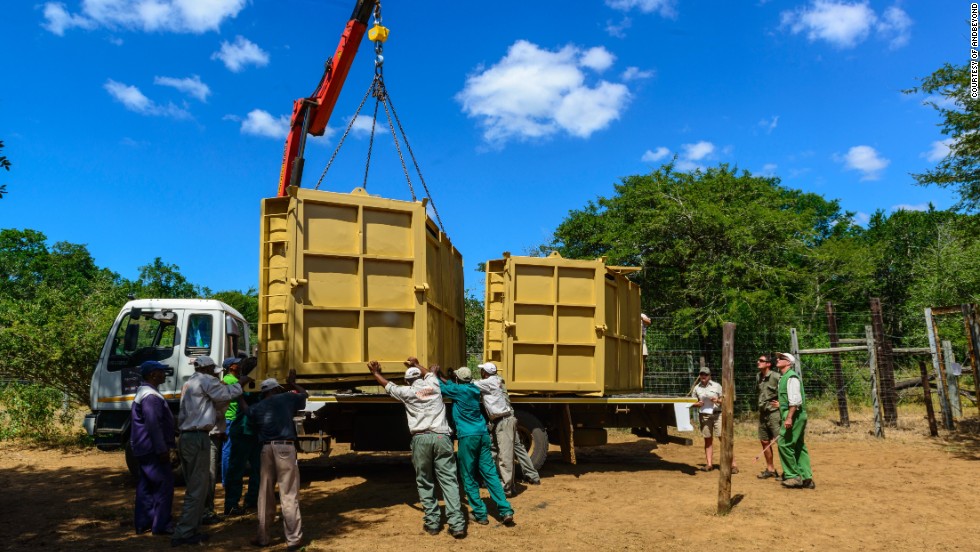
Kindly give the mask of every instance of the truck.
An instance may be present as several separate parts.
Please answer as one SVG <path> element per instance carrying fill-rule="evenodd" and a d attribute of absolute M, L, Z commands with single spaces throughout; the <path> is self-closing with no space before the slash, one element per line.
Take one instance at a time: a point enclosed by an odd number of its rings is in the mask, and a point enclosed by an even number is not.
<path fill-rule="evenodd" d="M 466 364 L 462 255 L 429 216 L 428 199 L 403 201 L 373 196 L 360 187 L 347 194 L 301 188 L 305 136 L 322 134 L 372 12 L 376 15 L 371 39 L 386 39 L 376 0 L 359 0 L 314 95 L 296 101 L 285 146 L 277 196 L 261 200 L 258 343 L 250 343 L 250 324 L 234 309 L 216 300 L 140 299 L 125 304 L 110 329 L 92 377 L 90 412 L 83 423 L 101 449 L 124 448 L 131 470 L 135 463 L 128 449 L 130 405 L 139 382 L 137 367 L 145 360 L 158 360 L 173 369 L 160 389 L 176 413 L 182 384 L 194 373 L 189 361 L 202 354 L 219 361 L 247 355 L 244 372 L 257 380 L 272 377 L 282 380 L 293 369 L 298 382 L 312 393 L 303 416 L 297 419 L 302 451 L 329 453 L 332 443 L 349 443 L 354 451 L 407 451 L 410 441 L 402 406 L 378 389 L 365 364 L 376 359 L 389 379 L 399 378 L 407 356 L 453 368 Z M 560 444 L 566 457 L 574 461 L 575 447 L 604 444 L 607 428 L 622 427 L 662 442 L 676 441 L 667 427 L 688 431 L 691 399 L 643 394 L 638 287 L 628 280 L 628 267 L 607 267 L 604 260 L 534 259 L 508 256 L 488 263 L 484 360 L 498 363 L 512 393 L 519 432 L 536 467 L 544 464 L 550 443 Z"/>

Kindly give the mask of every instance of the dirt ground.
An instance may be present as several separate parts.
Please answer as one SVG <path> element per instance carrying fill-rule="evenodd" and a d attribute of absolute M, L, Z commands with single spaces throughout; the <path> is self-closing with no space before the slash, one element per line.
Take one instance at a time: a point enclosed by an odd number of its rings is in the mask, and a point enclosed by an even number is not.
<path fill-rule="evenodd" d="M 407 454 L 356 454 L 337 448 L 329 458 L 305 456 L 301 459 L 301 506 L 307 550 L 379 551 L 448 548 L 462 550 L 717 550 L 975 550 L 968 532 L 980 512 L 975 487 L 980 468 L 980 426 L 975 411 L 955 431 L 931 440 L 921 415 L 902 413 L 899 429 L 890 429 L 883 441 L 869 436 L 870 421 L 861 419 L 845 430 L 826 420 L 811 420 L 808 438 L 817 490 L 787 490 L 772 480 L 757 480 L 763 461 L 752 462 L 760 451 L 751 423 L 737 424 L 735 450 L 740 473 L 733 476 L 732 492 L 736 505 L 728 516 L 716 516 L 720 472 L 700 472 L 704 454 L 699 437 L 692 446 L 663 445 L 619 431 L 610 433 L 610 445 L 578 449 L 578 465 L 564 464 L 556 447 L 550 451 L 541 486 L 525 487 L 513 501 L 517 525 L 509 529 L 493 521 L 489 526 L 471 525 L 468 538 L 457 542 L 444 531 L 436 537 L 424 534 L 411 465 Z M 168 538 L 133 534 L 131 512 L 135 483 L 126 470 L 122 454 L 87 450 L 69 453 L 0 442 L 0 550 L 101 550 L 170 549 Z M 230 519 L 211 528 L 210 550 L 246 550 L 255 530 L 255 515 Z M 280 524 L 275 524 L 273 550 L 285 549 Z M 183 489 L 177 488 L 174 511 L 179 512 Z"/>

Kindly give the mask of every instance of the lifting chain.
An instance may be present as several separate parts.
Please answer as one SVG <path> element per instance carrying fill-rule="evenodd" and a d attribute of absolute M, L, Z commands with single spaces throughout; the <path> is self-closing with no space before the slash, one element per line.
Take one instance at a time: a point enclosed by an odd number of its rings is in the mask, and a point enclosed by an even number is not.
<path fill-rule="evenodd" d="M 383 105 L 389 128 L 409 189 L 412 201 L 418 201 L 398 137 L 400 133 L 433 211 L 440 230 L 445 231 L 431 194 L 399 118 L 385 86 L 383 72 L 383 44 L 387 39 L 389 30 L 381 25 L 380 1 L 377 3 L 374 14 L 375 19 L 374 26 L 368 33 L 369 39 L 375 42 L 375 74 L 370 86 L 358 106 L 321 175 L 314 189 L 319 188 L 353 126 L 369 96 L 375 97 L 375 105 L 371 125 L 367 156 L 362 187 L 366 190 L 377 124 L 378 107 Z M 398 132 L 394 129 L 397 122 Z"/>

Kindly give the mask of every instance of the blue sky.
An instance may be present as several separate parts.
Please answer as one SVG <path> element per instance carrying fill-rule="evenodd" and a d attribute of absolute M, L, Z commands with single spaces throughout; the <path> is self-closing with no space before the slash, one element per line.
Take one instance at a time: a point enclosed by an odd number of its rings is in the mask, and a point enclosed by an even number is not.
<path fill-rule="evenodd" d="M 728 163 L 758 174 L 779 176 L 785 186 L 836 198 L 862 222 L 875 210 L 946 208 L 954 202 L 948 191 L 914 186 L 909 174 L 931 168 L 946 152 L 935 111 L 920 97 L 900 93 L 946 62 L 965 63 L 969 44 L 969 3 L 824 0 L 697 2 L 689 0 L 618 0 L 454 2 L 384 0 L 383 17 L 392 34 L 385 47 L 385 80 L 448 233 L 465 258 L 468 289 L 483 293 L 476 264 L 510 251 L 519 254 L 544 242 L 569 211 L 611 191 L 621 177 L 649 172 L 675 155 L 682 170 Z M 286 123 L 294 99 L 311 94 L 353 8 L 354 0 L 73 0 L 46 2 L 8 1 L 0 25 L 0 46 L 5 53 L 0 91 L 0 136 L 13 169 L 0 177 L 10 193 L 0 201 L 0 227 L 39 229 L 52 240 L 86 244 L 98 263 L 131 278 L 157 255 L 178 266 L 190 281 L 216 290 L 245 289 L 257 285 L 259 201 L 276 193 Z M 373 76 L 373 44 L 364 40 L 325 137 L 308 144 L 304 186 L 312 187 Z M 388 198 L 410 198 L 390 137 L 379 134 L 367 190 Z M 356 131 L 344 146 L 322 189 L 346 192 L 361 184 L 367 148 L 366 133 Z"/>

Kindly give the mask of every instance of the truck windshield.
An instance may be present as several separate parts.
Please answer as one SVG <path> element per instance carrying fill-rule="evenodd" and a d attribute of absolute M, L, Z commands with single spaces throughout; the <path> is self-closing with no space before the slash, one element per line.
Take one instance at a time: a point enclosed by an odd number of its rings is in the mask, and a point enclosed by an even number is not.
<path fill-rule="evenodd" d="M 114 371 L 129 367 L 134 367 L 147 360 L 163 360 L 172 356 L 175 343 L 175 324 L 164 323 L 153 318 L 152 313 L 144 312 L 142 317 L 133 320 L 128 312 L 120 322 L 113 340 L 112 351 L 110 357 L 108 369 Z M 137 337 L 135 341 L 130 341 L 131 345 L 127 348 L 126 331 L 137 331 Z M 132 326 L 138 330 L 128 330 Z"/>

